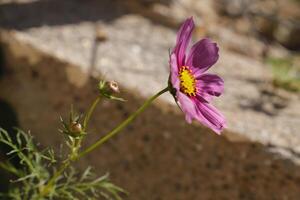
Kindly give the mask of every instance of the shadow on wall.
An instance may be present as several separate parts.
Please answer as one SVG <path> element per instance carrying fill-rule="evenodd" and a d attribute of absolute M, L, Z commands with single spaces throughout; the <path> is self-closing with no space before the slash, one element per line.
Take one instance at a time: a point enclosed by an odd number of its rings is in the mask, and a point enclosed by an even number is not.
<path fill-rule="evenodd" d="M 6 102 L 4 100 L 0 99 L 0 128 L 4 128 L 3 129 L 8 131 L 9 134 L 11 134 L 13 139 L 16 140 L 14 136 L 16 132 L 14 128 L 18 127 L 18 122 L 17 115 L 13 108 Z M 9 183 L 9 177 L 7 173 L 2 170 L 0 170 L 0 192 L 2 192 L 7 191 Z M 0 162 L 5 158 L 5 154 L 12 150 L 5 144 L 0 143 Z M 11 159 L 12 163 L 16 166 L 18 166 L 20 160 L 16 157 Z"/>
<path fill-rule="evenodd" d="M 73 24 L 82 22 L 87 21 L 95 21 L 99 20 L 110 21 L 115 19 L 124 14 L 124 9 L 120 9 L 122 8 L 112 0 L 84 0 L 86 1 L 78 0 L 67 1 L 57 0 L 40 0 L 27 3 L 9 3 L 0 5 L 0 27 L 23 30 L 24 29 L 43 26 L 51 26 L 69 24 Z"/>
<path fill-rule="evenodd" d="M 19 124 L 18 122 L 17 115 L 12 106 L 4 100 L 1 97 L 0 100 L 0 127 L 8 131 L 9 132 L 14 132 L 14 128 L 19 126 L 17 125 Z M 0 44 L 0 80 L 5 77 L 5 67 L 6 63 L 4 57 L 3 51 L 1 43 Z"/>
<path fill-rule="evenodd" d="M 0 128 L 7 130 L 10 134 L 14 134 L 16 132 L 14 128 L 18 127 L 18 121 L 16 112 L 14 110 L 11 105 L 2 99 L 0 97 Z M 0 192 L 5 192 L 8 188 L 8 181 L 9 177 L 4 171 L 0 170 Z M 2 52 L 1 43 L 0 45 L 0 81 L 5 75 L 5 63 Z M 5 154 L 11 150 L 9 147 L 1 143 L 0 144 L 0 163 L 5 156 Z M 13 157 L 12 162 L 13 163 L 17 165 L 19 164 L 19 159 Z M 11 138 L 15 139 L 15 136 Z"/>
<path fill-rule="evenodd" d="M 86 1 L 78 0 L 67 1 L 57 0 L 40 0 L 26 3 L 12 3 L 0 4 L 0 27 L 12 29 L 22 30 L 35 27 L 46 26 L 53 26 L 69 24 L 74 24 L 87 21 L 91 22 L 95 22 L 99 20 L 110 22 L 123 15 L 130 13 L 146 14 L 144 15 L 149 18 L 149 9 L 151 4 L 157 2 L 157 0 L 84 0 Z M 163 17 L 157 18 L 158 17 L 151 18 L 149 19 L 157 22 L 164 21 Z M 171 0 L 165 0 L 159 3 L 167 4 Z M 148 11 L 144 11 L 145 8 Z"/>

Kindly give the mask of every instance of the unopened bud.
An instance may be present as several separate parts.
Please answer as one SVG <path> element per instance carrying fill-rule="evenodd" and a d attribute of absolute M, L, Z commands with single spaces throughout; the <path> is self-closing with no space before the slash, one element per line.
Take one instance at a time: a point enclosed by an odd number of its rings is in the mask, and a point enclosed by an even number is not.
<path fill-rule="evenodd" d="M 70 128 L 69 128 L 72 133 L 80 133 L 82 131 L 82 127 L 80 123 L 76 122 L 72 122 L 70 125 Z"/>
<path fill-rule="evenodd" d="M 109 88 L 113 91 L 111 92 L 119 93 L 120 92 L 119 87 L 117 83 L 118 82 L 113 81 L 109 81 L 108 84 Z"/>
<path fill-rule="evenodd" d="M 117 83 L 118 82 L 112 81 L 100 81 L 98 85 L 98 88 L 101 95 L 109 99 L 120 101 L 126 101 L 122 98 L 114 96 L 114 93 L 119 93 L 119 87 Z"/>

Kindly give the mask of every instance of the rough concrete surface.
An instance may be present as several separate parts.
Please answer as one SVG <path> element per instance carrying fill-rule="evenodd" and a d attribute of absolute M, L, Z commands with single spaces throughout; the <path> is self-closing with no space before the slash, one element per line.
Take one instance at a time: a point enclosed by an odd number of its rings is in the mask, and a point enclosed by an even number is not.
<path fill-rule="evenodd" d="M 42 26 L 34 16 L 15 21 L 18 17 L 12 14 L 14 8 L 2 10 L 7 18 L 2 24 L 21 30 L 13 33 L 14 37 L 20 41 L 31 45 L 40 50 L 79 67 L 85 72 L 90 72 L 103 75 L 109 79 L 114 79 L 126 88 L 146 97 L 165 87 L 168 77 L 168 50 L 173 47 L 175 39 L 175 31 L 159 24 L 154 24 L 149 20 L 137 15 L 124 13 L 117 7 L 106 1 L 90 1 L 90 4 L 83 5 L 76 1 L 71 1 L 61 4 L 54 1 L 46 6 L 32 6 L 32 12 L 36 9 L 41 14 L 40 18 L 48 22 Z M 298 132 L 300 124 L 299 103 L 299 95 L 281 95 L 269 90 L 270 72 L 265 65 L 258 60 L 222 49 L 222 41 L 229 42 L 225 38 L 237 38 L 224 28 L 220 27 L 214 30 L 216 36 L 221 29 L 220 37 L 215 38 L 221 48 L 220 60 L 212 70 L 225 79 L 225 94 L 215 104 L 224 112 L 228 122 L 228 129 L 245 135 L 251 139 L 265 143 L 292 149 L 300 153 L 300 136 Z M 57 5 L 62 7 L 60 12 L 67 12 L 67 8 L 73 10 L 66 16 L 70 15 L 64 25 L 59 13 L 54 14 L 45 9 Z M 95 37 L 99 30 L 107 34 L 107 40 L 101 43 L 95 43 Z M 244 46 L 251 46 L 257 44 L 252 40 L 244 38 Z M 99 13 L 92 22 L 88 21 L 99 8 Z M 71 21 L 73 15 L 78 18 L 82 16 L 83 20 Z M 110 9 L 115 12 L 106 13 L 105 9 Z M 20 12 L 30 11 L 25 9 L 20 7 Z M 57 21 L 62 24 L 52 24 Z M 84 12 L 85 8 L 89 14 Z M 44 1 L 37 1 L 37 4 Z"/>
<path fill-rule="evenodd" d="M 88 156 L 81 164 L 94 166 L 100 172 L 110 171 L 113 179 L 131 193 L 129 199 L 152 200 L 169 199 L 297 199 L 300 195 L 300 176 L 297 162 L 300 151 L 300 112 L 299 95 L 273 89 L 270 85 L 270 71 L 253 53 L 251 57 L 226 48 L 230 42 L 229 37 L 234 34 L 224 27 L 210 26 L 210 33 L 221 47 L 220 60 L 212 70 L 225 79 L 225 94 L 215 101 L 216 106 L 224 113 L 228 121 L 228 128 L 224 135 L 229 137 L 218 137 L 208 130 L 196 124 L 192 126 L 186 124 L 183 116 L 174 105 L 170 95 L 164 95 L 156 105 L 148 109 L 145 113 L 114 140 L 107 145 Z M 0 5 L 0 14 L 1 40 L 6 66 L 6 74 L 0 82 L 1 97 L 13 105 L 19 115 L 19 120 L 22 127 L 31 131 L 43 145 L 58 145 L 61 138 L 57 137 L 58 117 L 67 113 L 72 102 L 81 111 L 85 110 L 96 95 L 96 78 L 102 76 L 119 82 L 127 103 L 102 102 L 93 119 L 89 143 L 108 131 L 137 108 L 143 100 L 166 86 L 168 75 L 168 50 L 174 45 L 176 30 L 160 24 L 122 7 L 115 1 L 104 1 L 89 0 L 88 4 L 81 1 L 53 1 L 33 1 L 29 3 L 11 3 Z M 257 41 L 239 36 L 250 51 Z M 105 37 L 102 42 L 94 40 L 100 32 Z M 194 41 L 198 38 L 195 33 Z"/>

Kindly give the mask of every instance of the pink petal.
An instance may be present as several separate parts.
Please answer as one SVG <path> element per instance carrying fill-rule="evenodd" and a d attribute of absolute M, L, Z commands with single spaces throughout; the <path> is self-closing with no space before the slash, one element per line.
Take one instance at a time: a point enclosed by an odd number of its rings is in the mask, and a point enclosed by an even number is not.
<path fill-rule="evenodd" d="M 197 95 L 202 97 L 204 99 L 209 102 L 212 98 L 214 96 L 219 96 L 223 93 L 224 89 L 224 82 L 219 76 L 212 74 L 204 74 L 197 77 L 197 81 L 196 85 L 197 89 Z"/>
<path fill-rule="evenodd" d="M 185 118 L 188 123 L 191 123 L 194 118 L 196 118 L 197 114 L 197 109 L 195 104 L 192 99 L 191 99 L 187 96 L 181 92 L 179 90 L 177 93 L 177 99 L 182 110 L 185 114 Z"/>
<path fill-rule="evenodd" d="M 179 67 L 184 65 L 185 63 L 185 55 L 187 47 L 191 39 L 192 32 L 194 28 L 194 22 L 192 17 L 190 17 L 182 24 L 180 29 L 177 34 L 176 46 L 175 47 L 173 51 L 176 54 L 177 58 L 178 65 Z"/>
<path fill-rule="evenodd" d="M 212 42 L 211 40 L 206 38 L 207 39 L 203 39 L 192 46 L 187 59 L 186 65 L 194 68 L 193 71 L 194 71 L 196 76 L 198 76 L 209 69 L 213 64 L 215 64 L 219 57 L 217 44 Z"/>
<path fill-rule="evenodd" d="M 169 63 L 170 61 L 170 71 L 171 81 L 173 88 L 175 88 L 177 90 L 181 89 L 180 88 L 180 82 L 178 72 L 178 67 L 176 57 L 176 56 L 174 53 L 172 54 L 171 55 Z"/>
<path fill-rule="evenodd" d="M 196 118 L 198 121 L 214 131 L 218 134 L 221 134 L 221 131 L 226 127 L 226 123 L 225 118 L 216 108 L 211 105 L 210 104 L 198 101 L 197 104 L 197 118 Z"/>

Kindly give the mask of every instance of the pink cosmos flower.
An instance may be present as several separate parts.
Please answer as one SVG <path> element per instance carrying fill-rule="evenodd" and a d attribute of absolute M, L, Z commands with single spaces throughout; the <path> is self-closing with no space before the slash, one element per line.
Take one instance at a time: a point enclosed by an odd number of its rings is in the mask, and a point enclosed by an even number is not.
<path fill-rule="evenodd" d="M 215 64 L 219 57 L 217 44 L 206 38 L 201 40 L 194 44 L 187 53 L 187 48 L 191 38 L 192 32 L 194 28 L 194 22 L 192 16 L 184 22 L 177 34 L 177 39 L 176 44 L 170 56 L 170 78 L 169 83 L 171 86 L 171 92 L 175 98 L 176 102 L 178 102 L 181 109 L 185 114 L 186 121 L 189 123 L 194 119 L 206 126 L 210 128 L 218 134 L 220 134 L 223 129 L 226 125 L 225 118 L 216 108 L 209 104 L 214 96 L 219 96 L 223 93 L 224 87 L 224 81 L 217 75 L 206 73 L 206 72 L 211 66 Z"/>

